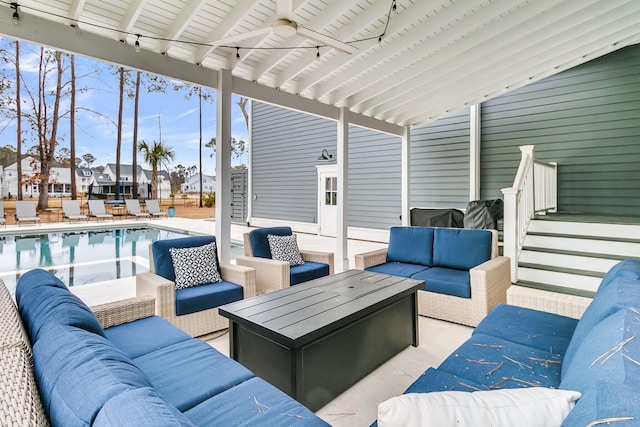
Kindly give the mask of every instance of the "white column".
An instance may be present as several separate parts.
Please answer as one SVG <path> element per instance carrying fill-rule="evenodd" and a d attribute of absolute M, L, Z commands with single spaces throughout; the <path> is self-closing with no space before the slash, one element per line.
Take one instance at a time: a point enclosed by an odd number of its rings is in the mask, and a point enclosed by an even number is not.
<path fill-rule="evenodd" d="M 247 156 L 247 217 L 246 219 L 248 225 L 251 221 L 253 206 L 253 199 L 252 176 L 252 151 L 252 101 L 250 98 L 246 106 L 249 112 L 248 129 Z"/>
<path fill-rule="evenodd" d="M 480 160 L 481 138 L 481 104 L 477 104 L 470 107 L 470 164 L 469 201 L 480 199 Z"/>
<path fill-rule="evenodd" d="M 345 271 L 349 269 L 348 248 L 348 133 L 349 127 L 348 110 L 344 107 L 340 109 L 339 119 L 337 123 L 337 209 L 336 257 L 335 261 L 337 269 Z"/>
<path fill-rule="evenodd" d="M 410 157 L 411 131 L 410 126 L 405 126 L 402 137 L 401 158 L 401 224 L 404 226 L 410 226 Z"/>
<path fill-rule="evenodd" d="M 221 263 L 230 263 L 230 232 L 232 211 L 231 206 L 232 197 L 231 186 L 231 137 L 232 115 L 231 103 L 232 89 L 232 76 L 230 70 L 220 70 L 218 74 L 216 124 L 217 129 L 216 138 L 216 176 L 215 233 Z"/>

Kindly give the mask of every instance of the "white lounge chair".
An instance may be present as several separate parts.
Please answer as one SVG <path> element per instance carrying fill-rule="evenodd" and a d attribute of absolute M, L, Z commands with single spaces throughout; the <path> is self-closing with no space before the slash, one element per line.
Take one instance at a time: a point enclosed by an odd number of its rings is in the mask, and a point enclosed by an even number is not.
<path fill-rule="evenodd" d="M 88 200 L 89 212 L 89 217 L 94 217 L 98 220 L 103 219 L 113 219 L 113 215 L 106 212 L 105 204 L 103 200 Z"/>
<path fill-rule="evenodd" d="M 164 217 L 162 216 L 167 217 L 167 213 L 161 210 L 159 202 L 156 198 L 152 200 L 148 200 L 145 202 L 148 214 L 155 218 Z"/>
<path fill-rule="evenodd" d="M 4 207 L 3 202 L 4 201 L 0 200 L 0 224 L 4 224 L 6 228 L 6 215 L 4 211 Z"/>
<path fill-rule="evenodd" d="M 63 219 L 68 219 L 69 221 L 76 220 L 85 220 L 83 221 L 89 220 L 87 216 L 81 213 L 79 203 L 75 200 L 62 200 Z"/>
<path fill-rule="evenodd" d="M 136 219 L 141 218 L 147 218 L 151 215 L 145 212 L 142 212 L 138 199 L 126 199 L 125 202 L 127 210 L 127 215 L 131 215 L 136 217 Z"/>
<path fill-rule="evenodd" d="M 16 207 L 15 218 L 17 223 L 20 224 L 23 222 L 29 222 L 40 223 L 40 219 L 36 211 L 36 202 L 32 201 L 16 201 Z"/>

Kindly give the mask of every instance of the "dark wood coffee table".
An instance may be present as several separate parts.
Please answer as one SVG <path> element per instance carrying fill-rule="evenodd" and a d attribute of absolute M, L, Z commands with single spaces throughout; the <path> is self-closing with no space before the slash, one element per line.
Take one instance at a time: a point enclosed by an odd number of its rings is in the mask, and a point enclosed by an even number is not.
<path fill-rule="evenodd" d="M 410 345 L 418 346 L 417 291 L 425 285 L 423 281 L 357 270 L 353 270 L 303 283 L 285 289 L 219 307 L 219 313 L 230 319 L 230 349 L 231 357 L 314 411 L 320 408 L 386 361 Z"/>

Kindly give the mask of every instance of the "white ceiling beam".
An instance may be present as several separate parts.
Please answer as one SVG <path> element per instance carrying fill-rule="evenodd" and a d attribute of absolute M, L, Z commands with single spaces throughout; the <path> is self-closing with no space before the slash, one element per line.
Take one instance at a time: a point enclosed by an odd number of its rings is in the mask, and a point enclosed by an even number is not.
<path fill-rule="evenodd" d="M 168 52 L 173 42 L 170 40 L 177 40 L 189 25 L 191 20 L 195 17 L 206 3 L 206 0 L 191 0 L 186 6 L 181 9 L 180 13 L 164 36 L 165 40 L 159 42 L 159 50 L 162 54 Z"/>
<path fill-rule="evenodd" d="M 325 8 L 312 19 L 313 31 L 321 32 L 324 27 L 333 22 L 339 17 L 343 15 L 345 7 L 345 2 L 342 0 L 334 0 L 329 6 Z M 257 80 L 290 55 L 292 51 L 281 50 L 283 51 L 276 51 L 271 53 L 258 64 L 252 72 L 252 80 Z M 297 47 L 306 45 L 307 41 L 296 44 Z M 273 86 L 279 87 L 283 85 L 277 83 Z M 296 20 L 294 15 L 294 20 L 299 24 L 301 23 Z"/>
<path fill-rule="evenodd" d="M 70 18 L 69 25 L 77 25 L 77 21 L 80 17 L 85 4 L 87 0 L 73 0 L 70 5 L 69 9 L 69 13 L 68 17 Z"/>
<path fill-rule="evenodd" d="M 118 26 L 118 30 L 124 33 L 129 33 L 132 29 L 143 10 L 148 0 L 133 0 L 130 5 L 125 15 Z"/>
<path fill-rule="evenodd" d="M 607 12 L 601 8 L 612 9 L 612 4 L 591 0 L 591 5 L 584 1 L 586 7 L 579 11 L 567 4 L 563 4 L 553 9 L 551 14 L 542 13 L 526 21 L 530 24 L 528 32 L 523 32 L 518 22 L 511 23 L 511 28 L 484 42 L 481 46 L 465 51 L 459 56 L 443 62 L 427 71 L 430 77 L 437 80 L 447 76 L 447 82 L 456 82 L 452 85 L 458 93 L 468 94 L 470 90 L 484 86 L 491 78 L 504 81 L 506 76 L 516 70 L 519 60 L 523 70 L 531 69 L 535 63 L 550 65 L 545 61 L 548 50 L 553 46 L 555 50 L 561 49 L 566 52 L 570 46 L 569 40 L 579 30 L 595 35 L 597 27 L 588 22 L 595 16 L 606 21 Z M 401 110 L 416 99 L 414 92 L 422 90 L 420 99 L 428 99 L 433 102 L 432 96 L 438 96 L 442 92 L 446 93 L 441 84 L 436 90 L 424 76 L 417 76 L 394 88 L 394 95 L 384 100 L 383 106 L 377 98 L 378 105 L 377 109 L 368 110 L 363 113 L 381 118 L 399 117 L 396 110 Z M 566 17 L 570 17 L 577 23 L 575 27 L 567 25 Z M 554 47 L 553 40 L 563 40 L 562 45 Z M 468 86 L 473 81 L 472 89 L 461 89 Z M 511 58 L 507 64 L 504 60 L 505 56 Z M 584 41 L 576 40 L 579 45 Z M 464 64 L 460 61 L 464 57 Z"/>
<path fill-rule="evenodd" d="M 361 13 L 351 19 L 348 26 L 343 27 L 332 35 L 339 40 L 350 40 L 359 37 L 359 33 L 367 27 L 374 24 L 381 19 L 386 19 L 386 15 L 389 10 L 389 5 L 381 0 L 368 7 Z M 275 79 L 275 86 L 282 87 L 305 70 L 311 64 L 300 61 L 284 70 L 277 75 Z M 337 55 L 330 62 L 335 64 L 331 70 L 336 71 L 335 62 L 342 64 L 354 59 L 356 55 L 345 55 L 341 53 Z M 385 25 L 379 22 L 376 27 L 374 33 L 379 33 Z M 366 45 L 362 43 L 356 43 L 355 45 L 359 50 L 358 55 L 363 53 L 362 47 Z M 304 89 L 296 84 L 295 92 L 300 92 Z M 322 78 L 326 77 L 326 72 L 320 76 L 313 83 Z M 373 44 L 369 43 L 369 47 Z"/>
<path fill-rule="evenodd" d="M 395 65 L 400 52 L 404 51 L 417 44 L 428 42 L 430 34 L 440 31 L 449 26 L 451 22 L 462 18 L 480 4 L 484 0 L 469 0 L 455 5 L 448 1 L 443 1 L 437 12 L 425 19 L 424 7 L 417 3 L 405 10 L 399 15 L 392 18 L 388 32 L 393 31 L 394 35 L 388 43 L 384 43 L 376 49 L 374 53 L 365 57 L 361 60 L 345 69 L 354 78 L 347 85 L 344 78 L 337 75 L 322 82 L 313 89 L 313 97 L 318 98 L 324 98 L 328 103 L 337 104 L 345 98 L 361 89 L 363 84 L 367 86 L 375 86 L 375 79 L 382 79 L 388 75 L 378 71 L 378 67 L 385 63 L 389 66 L 394 67 L 392 74 L 398 70 L 401 65 Z M 423 53 L 418 51 L 415 55 L 406 55 L 407 59 L 414 62 L 420 58 L 415 57 Z M 388 58 L 394 58 L 391 62 Z M 361 76 L 365 78 L 357 78 Z"/>
<path fill-rule="evenodd" d="M 541 43 L 539 47 L 549 51 L 537 53 L 535 47 L 531 49 L 532 57 L 539 56 L 538 64 L 533 65 L 525 58 L 501 70 L 497 70 L 497 77 L 490 80 L 480 80 L 468 81 L 463 78 L 444 87 L 446 93 L 447 88 L 460 90 L 460 93 L 467 93 L 467 97 L 478 99 L 483 101 L 513 90 L 596 58 L 628 45 L 637 40 L 637 23 L 640 19 L 640 10 L 613 21 L 608 21 L 602 15 L 594 19 L 594 26 L 580 32 L 573 31 L 574 39 L 567 38 L 561 49 L 549 49 L 549 44 Z M 399 115 L 394 113 L 389 115 L 400 121 L 415 123 L 423 117 L 408 110 L 409 104 L 405 104 L 405 108 L 408 113 Z M 620 29 L 615 33 L 608 33 L 603 37 L 593 37 L 594 32 L 600 23 Z M 444 100 L 440 95 L 432 98 L 434 104 L 441 104 L 447 101 L 456 102 L 458 106 L 463 102 L 468 103 L 459 99 Z M 549 64 L 557 64 L 551 68 Z"/>

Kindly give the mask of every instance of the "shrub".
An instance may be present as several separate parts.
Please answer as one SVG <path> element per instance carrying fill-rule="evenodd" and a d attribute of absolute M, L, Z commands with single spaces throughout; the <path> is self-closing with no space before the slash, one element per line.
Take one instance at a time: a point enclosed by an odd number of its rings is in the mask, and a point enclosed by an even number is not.
<path fill-rule="evenodd" d="M 215 193 L 210 193 L 205 196 L 203 196 L 203 204 L 207 207 L 212 207 L 215 205 L 215 201 L 216 197 L 215 198 Z"/>

